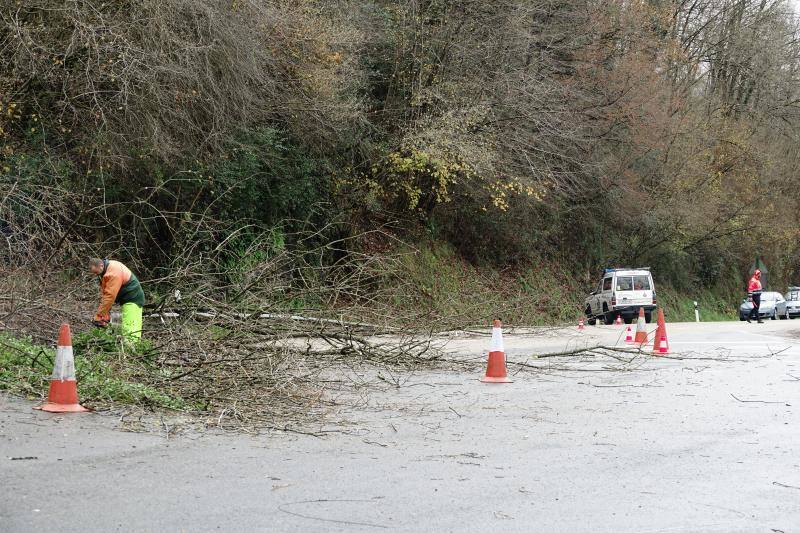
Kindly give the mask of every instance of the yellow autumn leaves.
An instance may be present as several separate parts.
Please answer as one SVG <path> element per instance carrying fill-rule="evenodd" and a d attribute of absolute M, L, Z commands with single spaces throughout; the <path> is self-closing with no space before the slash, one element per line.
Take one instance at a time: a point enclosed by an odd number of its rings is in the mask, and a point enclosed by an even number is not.
<path fill-rule="evenodd" d="M 449 155 L 433 154 L 423 149 L 410 148 L 391 152 L 379 163 L 374 164 L 365 175 L 337 181 L 337 187 L 356 187 L 367 193 L 369 197 L 392 203 L 397 208 L 411 212 L 425 212 L 438 205 L 452 202 L 455 186 L 461 186 L 470 194 L 488 197 L 481 210 L 485 212 L 492 210 L 508 211 L 512 197 L 522 197 L 538 202 L 544 201 L 546 194 L 543 190 L 525 183 L 519 178 L 490 179 L 480 175 L 468 164 L 457 157 Z"/>

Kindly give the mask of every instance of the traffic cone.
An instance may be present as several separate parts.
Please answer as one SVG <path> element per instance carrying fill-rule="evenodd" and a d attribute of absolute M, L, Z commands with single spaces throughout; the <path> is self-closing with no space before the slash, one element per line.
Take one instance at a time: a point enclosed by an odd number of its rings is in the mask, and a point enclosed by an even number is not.
<path fill-rule="evenodd" d="M 53 373 L 50 382 L 48 402 L 43 405 L 33 408 L 49 412 L 86 412 L 90 410 L 78 404 L 77 384 L 75 374 L 74 360 L 70 328 L 65 322 L 60 329 L 57 350 Z"/>
<path fill-rule="evenodd" d="M 494 320 L 493 324 L 491 349 L 489 353 L 486 373 L 484 377 L 480 379 L 481 382 L 490 383 L 511 383 L 512 381 L 508 379 L 507 374 L 502 334 L 502 326 L 500 320 Z"/>
<path fill-rule="evenodd" d="M 584 320 L 583 316 L 579 318 L 578 329 L 579 331 L 585 329 Z"/>
<path fill-rule="evenodd" d="M 637 320 L 637 327 L 634 341 L 636 344 L 643 345 L 647 343 L 646 323 L 644 309 L 640 306 L 639 316 Z"/>
<path fill-rule="evenodd" d="M 623 321 L 622 323 L 621 315 L 619 314 L 618 314 L 615 323 L 617 325 L 622 325 Z"/>
<path fill-rule="evenodd" d="M 634 341 L 632 335 L 631 325 L 628 325 L 627 330 L 625 341 L 626 344 L 632 344 Z"/>
<path fill-rule="evenodd" d="M 664 317 L 663 309 L 659 308 L 658 317 L 658 326 L 654 340 L 653 353 L 656 354 L 666 354 L 670 353 L 667 339 L 665 318 Z"/>

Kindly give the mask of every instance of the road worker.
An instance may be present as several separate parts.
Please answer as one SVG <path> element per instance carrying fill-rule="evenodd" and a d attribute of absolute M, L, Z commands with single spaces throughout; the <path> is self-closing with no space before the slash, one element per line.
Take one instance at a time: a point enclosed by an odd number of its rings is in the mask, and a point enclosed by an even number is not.
<path fill-rule="evenodd" d="M 121 329 L 122 334 L 132 339 L 140 339 L 142 330 L 142 310 L 145 300 L 144 293 L 137 277 L 125 265 L 118 261 L 98 258 L 92 258 L 89 262 L 90 271 L 99 277 L 100 283 L 100 302 L 92 324 L 98 327 L 107 327 L 110 322 L 110 312 L 114 303 L 120 303 L 122 312 Z"/>
<path fill-rule="evenodd" d="M 748 285 L 748 299 L 752 302 L 752 306 L 746 322 L 751 323 L 752 318 L 756 318 L 758 323 L 763 323 L 759 314 L 761 299 L 762 287 L 760 279 L 761 277 L 761 270 L 756 269 Z"/>

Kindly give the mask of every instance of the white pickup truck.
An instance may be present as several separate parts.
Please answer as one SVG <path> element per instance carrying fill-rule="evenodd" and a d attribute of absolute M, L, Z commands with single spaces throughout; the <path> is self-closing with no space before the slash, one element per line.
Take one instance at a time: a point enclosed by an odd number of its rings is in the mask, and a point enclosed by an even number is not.
<path fill-rule="evenodd" d="M 656 294 L 652 276 L 648 268 L 638 269 L 606 269 L 602 278 L 596 288 L 585 300 L 585 314 L 590 325 L 594 325 L 598 319 L 610 325 L 619 315 L 627 323 L 631 323 L 638 316 L 640 308 L 644 308 L 646 321 L 652 322 L 652 313 L 656 308 Z"/>

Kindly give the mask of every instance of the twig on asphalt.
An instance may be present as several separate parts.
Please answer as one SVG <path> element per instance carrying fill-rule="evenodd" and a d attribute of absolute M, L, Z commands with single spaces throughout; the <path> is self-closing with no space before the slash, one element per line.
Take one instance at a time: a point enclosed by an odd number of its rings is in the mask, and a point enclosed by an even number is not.
<path fill-rule="evenodd" d="M 800 490 L 800 487 L 796 486 L 788 485 L 774 481 L 773 484 L 774 485 L 786 488 L 796 489 Z"/>
<path fill-rule="evenodd" d="M 641 349 L 637 348 L 625 348 L 614 346 L 595 345 L 597 346 L 589 346 L 572 350 L 568 350 L 560 352 L 553 352 L 542 354 L 533 354 L 531 357 L 535 359 L 540 359 L 558 357 L 565 357 L 585 354 L 588 355 L 608 355 L 607 353 L 603 353 L 603 351 L 638 355 L 648 353 Z"/>
<path fill-rule="evenodd" d="M 729 394 L 736 400 L 743 403 L 752 403 L 775 404 L 784 404 L 787 402 L 783 401 L 774 401 L 752 400 L 743 400 L 737 397 L 733 394 Z"/>
<path fill-rule="evenodd" d="M 651 387 L 660 388 L 664 386 L 659 385 L 652 385 L 652 383 L 638 384 L 633 384 L 611 385 L 601 385 L 585 382 L 578 382 L 578 384 L 582 384 L 587 385 L 598 388 L 625 388 L 629 387 L 634 388 L 640 388 Z"/>
<path fill-rule="evenodd" d="M 277 431 L 288 432 L 306 435 L 321 438 L 323 437 L 323 434 L 314 432 L 298 430 L 299 429 L 290 428 L 288 425 L 283 427 L 273 426 L 265 426 L 264 429 L 269 429 Z"/>
<path fill-rule="evenodd" d="M 309 500 L 286 503 L 278 506 L 278 509 L 283 512 L 298 517 L 320 521 L 348 525 L 352 525 L 388 529 L 386 525 L 364 522 L 360 522 L 332 519 L 310 515 L 306 515 L 285 509 L 284 507 L 291 505 L 297 505 L 319 503 L 374 503 L 376 500 L 356 500 L 334 499 L 320 499 L 316 500 Z"/>
<path fill-rule="evenodd" d="M 786 347 L 786 348 L 776 351 L 774 351 L 770 350 L 770 352 L 768 356 L 771 357 L 782 353 L 790 349 L 792 347 Z"/>

